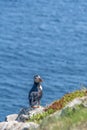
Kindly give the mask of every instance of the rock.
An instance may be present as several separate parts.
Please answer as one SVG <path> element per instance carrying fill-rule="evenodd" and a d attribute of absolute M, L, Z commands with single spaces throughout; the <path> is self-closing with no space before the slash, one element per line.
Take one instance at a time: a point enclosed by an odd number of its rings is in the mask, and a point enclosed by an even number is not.
<path fill-rule="evenodd" d="M 12 114 L 7 116 L 6 115 L 5 121 L 9 122 L 10 121 L 15 121 L 17 119 L 18 115 L 19 114 Z"/>
<path fill-rule="evenodd" d="M 33 122 L 24 122 L 27 120 L 32 116 L 38 113 L 42 113 L 44 108 L 42 107 L 34 109 L 32 109 L 27 108 L 26 110 L 26 108 L 20 109 L 22 110 L 18 113 L 20 114 L 14 114 L 6 116 L 5 121 L 6 122 L 1 122 L 0 125 L 0 130 L 30 130 L 31 128 L 35 128 L 34 129 L 38 127 L 39 125 Z"/>
<path fill-rule="evenodd" d="M 38 108 L 33 109 L 29 108 L 24 108 L 20 110 L 19 114 L 14 114 L 6 116 L 5 121 L 6 122 L 1 122 L 0 125 L 0 130 L 29 130 L 33 129 L 35 130 L 37 127 L 37 130 L 38 130 L 39 126 L 40 125 L 33 122 L 27 122 L 27 120 L 29 120 L 32 116 L 37 114 L 45 112 L 44 111 L 44 107 L 40 107 Z M 57 119 L 58 121 L 58 117 L 59 119 L 63 114 L 65 109 L 69 107 L 72 107 L 69 109 L 74 108 L 75 108 L 76 105 L 83 104 L 86 108 L 87 106 L 87 96 L 80 98 L 76 98 L 65 106 L 64 108 L 52 114 L 45 119 L 48 120 L 51 118 L 51 122 L 55 121 L 54 120 L 54 116 L 56 121 Z"/>
<path fill-rule="evenodd" d="M 74 107 L 75 105 L 86 104 L 87 104 L 87 96 L 85 96 L 81 98 L 76 98 L 72 101 L 69 103 L 68 102 L 68 106 L 67 104 L 65 108 L 68 107 Z"/>
<path fill-rule="evenodd" d="M 37 114 L 45 112 L 44 111 L 44 107 L 38 107 L 40 108 L 36 108 L 29 111 L 29 117 L 33 117 L 32 116 Z"/>
<path fill-rule="evenodd" d="M 18 113 L 20 114 L 13 114 L 6 116 L 5 121 L 6 122 L 1 122 L 0 125 L 0 130 L 31 130 L 33 128 L 34 129 L 38 127 L 39 125 L 33 122 L 24 122 L 33 116 L 34 115 L 39 114 L 37 113 L 42 113 L 44 110 L 44 108 L 42 107 L 34 109 L 25 108 L 21 109 L 22 110 Z"/>
<path fill-rule="evenodd" d="M 83 102 L 79 99 L 81 98 L 77 98 L 75 99 L 69 103 L 66 107 L 73 107 L 73 106 L 81 104 Z"/>
<path fill-rule="evenodd" d="M 25 108 L 21 109 L 21 110 L 18 115 L 17 120 L 17 121 L 22 122 L 24 122 L 29 119 L 34 115 L 38 114 L 39 113 L 43 113 L 44 111 L 44 107 L 40 107 L 38 108 L 32 109 L 26 108 L 28 109 Z"/>
<path fill-rule="evenodd" d="M 81 104 L 85 107 L 87 107 L 87 96 L 82 97 L 80 98 L 81 97 L 77 98 L 76 98 L 69 103 L 62 109 L 60 111 L 60 116 L 63 115 L 64 115 L 65 110 L 68 108 L 72 108 L 73 112 L 74 111 L 76 110 L 76 106 Z"/>
<path fill-rule="evenodd" d="M 29 115 L 21 114 L 20 116 L 19 114 L 16 120 L 19 122 L 24 122 L 28 120 L 29 119 Z"/>
<path fill-rule="evenodd" d="M 87 107 L 87 97 L 83 98 L 83 99 L 82 103 L 84 107 Z"/>
<path fill-rule="evenodd" d="M 31 122 L 26 123 L 14 121 L 9 121 L 11 122 L 1 122 L 0 125 L 0 130 L 29 130 L 33 128 L 34 128 L 34 129 L 38 127 L 38 124 Z"/>

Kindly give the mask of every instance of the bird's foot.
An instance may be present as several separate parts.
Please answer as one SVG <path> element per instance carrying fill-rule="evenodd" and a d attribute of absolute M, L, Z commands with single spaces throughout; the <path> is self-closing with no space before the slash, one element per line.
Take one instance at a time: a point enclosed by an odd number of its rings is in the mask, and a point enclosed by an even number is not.
<path fill-rule="evenodd" d="M 40 106 L 32 106 L 32 108 L 40 108 Z"/>

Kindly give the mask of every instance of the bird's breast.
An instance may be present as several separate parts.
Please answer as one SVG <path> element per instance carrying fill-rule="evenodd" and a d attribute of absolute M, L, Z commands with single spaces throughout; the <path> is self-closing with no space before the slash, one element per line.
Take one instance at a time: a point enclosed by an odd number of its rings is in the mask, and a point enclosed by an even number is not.
<path fill-rule="evenodd" d="M 38 91 L 42 91 L 42 86 L 40 86 L 42 85 L 38 86 Z"/>
<path fill-rule="evenodd" d="M 42 86 L 40 84 L 40 88 L 42 91 Z"/>

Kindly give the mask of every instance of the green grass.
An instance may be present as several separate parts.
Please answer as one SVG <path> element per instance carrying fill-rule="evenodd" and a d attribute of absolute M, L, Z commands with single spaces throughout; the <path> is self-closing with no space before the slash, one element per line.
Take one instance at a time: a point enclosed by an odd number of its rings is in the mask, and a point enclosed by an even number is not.
<path fill-rule="evenodd" d="M 33 122 L 32 121 L 36 123 L 39 123 L 45 118 L 51 114 L 55 112 L 54 111 L 53 109 L 50 109 L 42 113 L 34 115 L 29 119 L 29 122 Z"/>
<path fill-rule="evenodd" d="M 31 122 L 32 121 L 37 123 L 41 123 L 42 120 L 48 116 L 59 110 L 60 110 L 68 104 L 69 102 L 78 97 L 82 97 L 86 95 L 87 91 L 85 90 L 86 91 L 81 90 L 77 90 L 77 91 L 70 93 L 67 94 L 62 97 L 61 99 L 54 102 L 49 106 L 46 108 L 44 112 L 40 114 L 34 115 L 27 121 Z"/>
<path fill-rule="evenodd" d="M 43 121 L 40 126 L 38 130 L 49 130 L 47 129 L 52 130 L 74 130 L 75 127 L 79 125 L 83 122 L 83 124 L 86 120 L 87 122 L 87 108 L 85 108 L 81 105 L 77 105 L 75 109 L 70 108 L 66 108 L 62 113 L 62 114 L 58 119 L 57 114 L 55 117 L 54 115 L 43 120 Z"/>

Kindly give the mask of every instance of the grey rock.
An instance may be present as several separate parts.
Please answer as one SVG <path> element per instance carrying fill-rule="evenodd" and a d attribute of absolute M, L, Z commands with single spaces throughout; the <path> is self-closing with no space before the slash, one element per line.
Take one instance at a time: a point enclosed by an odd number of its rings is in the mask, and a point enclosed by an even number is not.
<path fill-rule="evenodd" d="M 34 115 L 38 114 L 39 113 L 43 113 L 44 111 L 44 107 L 39 107 L 41 108 L 30 109 L 32 108 L 26 108 L 28 109 L 25 108 L 21 109 L 21 110 L 18 115 L 17 120 L 17 121 L 22 122 L 24 122 L 29 119 Z"/>
<path fill-rule="evenodd" d="M 73 110 L 75 110 L 77 105 L 80 105 L 81 104 L 85 107 L 87 107 L 87 96 L 82 97 L 80 98 L 81 97 L 76 98 L 70 102 L 62 109 L 56 112 L 49 116 L 50 117 L 57 117 L 57 118 L 61 117 L 64 113 L 64 112 L 68 107 L 72 109 Z"/>
<path fill-rule="evenodd" d="M 86 96 L 82 102 L 83 106 L 86 107 L 87 107 L 87 98 Z"/>
<path fill-rule="evenodd" d="M 0 130 L 29 130 L 38 128 L 39 125 L 33 122 L 24 122 L 29 119 L 34 115 L 38 114 L 39 113 L 43 113 L 44 111 L 44 107 L 40 107 L 40 108 L 33 109 L 29 108 L 25 108 L 21 109 L 22 110 L 18 113 L 20 114 L 15 114 L 9 115 L 6 117 L 5 122 L 1 122 L 0 125 Z M 72 101 L 65 106 L 67 107 L 65 107 L 61 110 L 56 112 L 53 114 L 49 116 L 49 118 L 54 117 L 52 118 L 56 117 L 54 118 L 59 118 L 64 111 L 62 111 L 68 107 L 75 108 L 75 105 L 83 104 L 86 108 L 87 106 L 87 96 L 84 97 L 80 98 L 77 98 Z"/>
<path fill-rule="evenodd" d="M 19 114 L 16 120 L 20 122 L 24 122 L 28 120 L 29 119 L 29 115 L 27 115 L 21 114 L 20 116 Z"/>
<path fill-rule="evenodd" d="M 9 122 L 10 121 L 15 121 L 17 119 L 18 115 L 19 114 L 12 114 L 7 116 L 6 115 L 5 121 Z"/>
<path fill-rule="evenodd" d="M 75 98 L 74 100 L 69 103 L 68 102 L 68 106 L 67 104 L 65 108 L 70 107 L 74 107 L 75 105 L 86 104 L 87 104 L 87 96 L 86 96 L 79 98 Z"/>
<path fill-rule="evenodd" d="M 14 121 L 9 121 L 11 122 L 1 122 L 0 125 L 0 130 L 29 130 L 33 128 L 34 128 L 34 129 L 38 127 L 38 124 L 31 122 L 26 123 Z"/>

